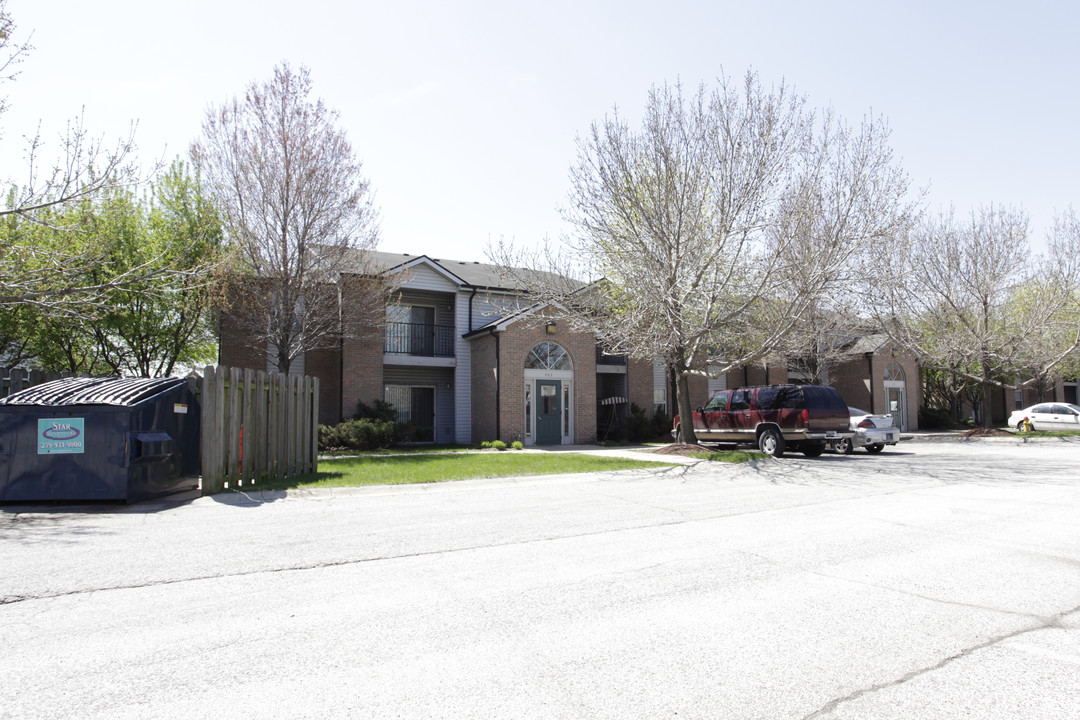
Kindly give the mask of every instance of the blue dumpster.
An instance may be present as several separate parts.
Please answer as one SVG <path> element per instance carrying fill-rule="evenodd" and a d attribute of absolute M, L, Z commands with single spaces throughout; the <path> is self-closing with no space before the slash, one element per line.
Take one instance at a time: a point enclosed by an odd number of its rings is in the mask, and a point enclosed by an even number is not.
<path fill-rule="evenodd" d="M 194 393 L 183 379 L 68 378 L 38 385 L 0 399 L 0 502 L 117 500 L 134 501 L 197 489 L 199 476 L 200 410 Z"/>

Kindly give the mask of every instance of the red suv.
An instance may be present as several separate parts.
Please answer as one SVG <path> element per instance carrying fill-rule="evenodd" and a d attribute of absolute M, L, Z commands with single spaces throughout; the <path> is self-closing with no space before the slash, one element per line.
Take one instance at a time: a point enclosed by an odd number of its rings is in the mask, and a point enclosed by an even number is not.
<path fill-rule="evenodd" d="M 703 408 L 698 408 L 693 414 L 694 429 L 699 441 L 753 444 L 768 455 L 779 457 L 789 448 L 810 457 L 820 456 L 828 443 L 855 436 L 849 427 L 850 416 L 847 404 L 833 387 L 809 385 L 769 385 L 718 391 Z M 680 418 L 675 416 L 673 434 L 678 437 Z"/>

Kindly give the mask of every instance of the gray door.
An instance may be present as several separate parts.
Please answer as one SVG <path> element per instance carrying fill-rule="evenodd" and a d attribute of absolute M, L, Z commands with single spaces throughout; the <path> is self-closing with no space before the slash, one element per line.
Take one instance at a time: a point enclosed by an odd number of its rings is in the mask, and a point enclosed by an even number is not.
<path fill-rule="evenodd" d="M 561 381 L 537 380 L 536 445 L 552 445 L 561 443 Z"/>

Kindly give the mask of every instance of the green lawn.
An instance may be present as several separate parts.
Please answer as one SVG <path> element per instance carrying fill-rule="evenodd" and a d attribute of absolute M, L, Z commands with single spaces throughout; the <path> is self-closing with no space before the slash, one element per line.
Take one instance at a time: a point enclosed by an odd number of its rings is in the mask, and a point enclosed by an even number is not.
<path fill-rule="evenodd" d="M 569 453 L 542 454 L 532 453 L 475 453 L 419 454 L 391 457 L 370 456 L 328 459 L 319 461 L 319 472 L 279 481 L 269 481 L 240 488 L 244 490 L 289 489 L 311 487 L 347 487 L 438 482 L 476 478 L 501 477 L 607 471 L 670 466 L 674 463 L 602 457 Z"/>
<path fill-rule="evenodd" d="M 1040 431 L 1020 432 L 1013 429 L 1007 429 L 1009 430 L 1019 437 L 1057 437 L 1061 438 L 1068 437 L 1080 437 L 1080 431 Z"/>
<path fill-rule="evenodd" d="M 320 457 L 345 457 L 412 454 L 425 453 L 458 453 L 475 451 L 478 447 L 466 445 L 436 445 L 426 444 L 424 445 L 416 445 L 396 446 L 392 448 L 359 451 L 355 450 L 332 450 L 319 453 Z"/>
<path fill-rule="evenodd" d="M 732 450 L 725 450 L 721 451 L 716 451 L 695 456 L 696 459 L 701 459 L 720 462 L 735 463 L 747 462 L 753 460 L 759 460 L 768 459 L 770 455 L 756 451 Z"/>

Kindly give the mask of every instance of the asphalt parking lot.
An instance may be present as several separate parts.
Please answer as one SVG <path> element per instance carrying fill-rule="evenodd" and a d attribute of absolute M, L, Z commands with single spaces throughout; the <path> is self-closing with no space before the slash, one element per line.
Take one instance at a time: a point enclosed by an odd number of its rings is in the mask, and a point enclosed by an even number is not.
<path fill-rule="evenodd" d="M 737 466 L 704 463 L 626 472 L 374 488 L 295 495 L 233 495 L 128 507 L 0 508 L 0 718 L 987 718 L 1080 718 L 1080 442 L 908 441 L 879 455 L 795 457 Z"/>

